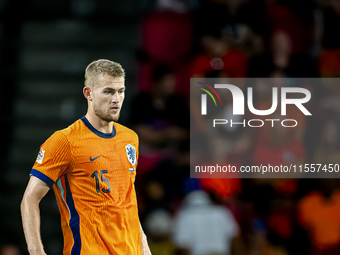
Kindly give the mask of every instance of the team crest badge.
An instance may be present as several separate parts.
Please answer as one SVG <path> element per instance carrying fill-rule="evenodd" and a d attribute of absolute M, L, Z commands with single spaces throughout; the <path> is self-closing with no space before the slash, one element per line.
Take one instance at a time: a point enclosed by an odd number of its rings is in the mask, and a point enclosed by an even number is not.
<path fill-rule="evenodd" d="M 41 148 L 38 154 L 36 161 L 37 163 L 42 164 L 43 158 L 44 158 L 45 150 L 42 149 L 44 148 Z"/>
<path fill-rule="evenodd" d="M 127 157 L 129 161 L 132 165 L 134 167 L 136 163 L 137 159 L 136 161 L 136 151 L 135 147 L 130 144 L 129 144 L 125 146 Z"/>

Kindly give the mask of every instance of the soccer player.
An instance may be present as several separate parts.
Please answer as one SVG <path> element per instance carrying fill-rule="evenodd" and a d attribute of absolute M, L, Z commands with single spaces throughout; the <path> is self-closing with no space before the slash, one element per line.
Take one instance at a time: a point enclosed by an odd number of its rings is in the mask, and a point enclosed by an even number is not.
<path fill-rule="evenodd" d="M 120 64 L 107 60 L 100 59 L 89 64 L 85 72 L 85 85 L 83 93 L 88 103 L 88 109 L 86 115 L 65 129 L 55 132 L 40 148 L 38 156 L 31 172 L 29 181 L 21 203 L 21 211 L 24 231 L 29 253 L 33 255 L 45 254 L 40 234 L 40 221 L 39 202 L 53 186 L 61 216 L 61 222 L 64 239 L 63 255 L 90 255 L 94 254 L 107 255 L 147 255 L 151 254 L 146 238 L 139 221 L 137 207 L 136 194 L 134 185 L 138 155 L 138 137 L 135 132 L 117 123 L 124 98 L 125 88 L 124 71 Z"/>

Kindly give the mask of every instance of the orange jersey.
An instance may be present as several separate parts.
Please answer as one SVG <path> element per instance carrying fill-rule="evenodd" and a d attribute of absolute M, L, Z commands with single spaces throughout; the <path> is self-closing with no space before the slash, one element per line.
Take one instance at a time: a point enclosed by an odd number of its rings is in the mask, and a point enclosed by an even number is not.
<path fill-rule="evenodd" d="M 136 195 L 134 185 L 138 155 L 138 137 L 135 132 L 115 122 L 112 133 L 108 134 L 97 131 L 84 116 L 67 128 L 56 132 L 42 145 L 36 161 L 31 172 L 32 175 L 40 179 L 53 188 L 56 196 L 61 216 L 61 222 L 64 239 L 63 255 L 114 254 L 120 255 L 135 254 L 142 254 L 141 248 L 140 225 L 138 215 Z"/>

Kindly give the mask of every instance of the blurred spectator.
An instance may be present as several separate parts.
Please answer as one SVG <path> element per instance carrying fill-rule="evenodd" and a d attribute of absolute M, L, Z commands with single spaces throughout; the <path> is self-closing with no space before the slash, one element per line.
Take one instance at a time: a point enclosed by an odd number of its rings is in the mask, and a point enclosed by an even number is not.
<path fill-rule="evenodd" d="M 272 1 L 267 1 L 266 6 L 266 11 L 267 21 L 270 27 L 270 31 L 285 31 L 290 39 L 291 41 L 291 50 L 293 54 L 298 53 L 304 53 L 312 44 L 312 32 L 313 10 L 313 1 L 305 0 L 274 0 Z"/>
<path fill-rule="evenodd" d="M 287 199 L 280 197 L 280 195 L 271 185 L 265 184 L 265 179 L 255 179 L 253 180 L 245 180 L 244 189 L 237 202 L 238 211 L 237 215 L 241 226 L 243 239 L 248 252 L 247 254 L 253 254 L 266 255 L 279 254 L 277 255 L 289 254 L 289 243 L 292 236 L 293 218 L 295 214 L 294 207 L 291 199 Z"/>
<path fill-rule="evenodd" d="M 148 215 L 145 221 L 146 232 L 148 235 L 148 241 L 150 249 L 153 255 L 175 255 L 176 249 L 175 245 L 171 242 L 172 220 L 166 210 L 155 210 Z"/>
<path fill-rule="evenodd" d="M 247 53 L 250 49 L 254 35 L 258 36 L 265 34 L 268 26 L 265 20 L 265 14 L 264 1 L 260 0 L 251 1 L 245 0 L 201 0 L 201 6 L 194 14 L 194 20 L 196 35 L 198 37 L 209 35 L 220 39 L 225 42 L 234 49 L 236 48 Z"/>
<path fill-rule="evenodd" d="M 251 58 L 249 62 L 248 73 L 248 77 L 269 77 L 274 75 L 278 72 L 282 73 L 284 76 L 293 77 L 317 77 L 317 69 L 315 64 L 313 60 L 307 55 L 303 53 L 293 53 L 292 39 L 286 31 L 282 30 L 276 30 L 272 35 L 271 39 L 271 43 L 270 52 L 266 52 L 262 54 L 257 55 Z"/>
<path fill-rule="evenodd" d="M 139 217 L 143 223 L 145 219 L 151 213 L 158 210 L 164 210 L 170 213 L 173 212 L 171 206 L 170 201 L 166 195 L 166 191 L 162 183 L 156 179 L 152 179 L 148 176 L 144 176 L 138 180 L 140 182 L 138 186 L 138 190 L 143 199 L 139 199 L 142 202 L 139 208 Z"/>
<path fill-rule="evenodd" d="M 324 49 L 320 57 L 320 62 L 319 66 L 320 72 L 321 77 L 339 77 L 340 75 L 340 49 Z"/>
<path fill-rule="evenodd" d="M 318 108 L 318 118 L 321 125 L 321 129 L 319 133 L 320 134 L 317 140 L 317 146 L 315 150 L 314 158 L 315 162 L 323 164 L 339 163 L 340 157 L 340 90 L 339 85 L 337 79 L 322 79 L 322 84 L 327 91 L 327 95 L 322 98 L 319 103 Z"/>
<path fill-rule="evenodd" d="M 148 168 L 155 165 L 159 160 L 172 158 L 174 153 L 178 150 L 179 146 L 187 141 L 188 137 L 189 121 L 189 113 L 185 98 L 174 94 L 175 78 L 171 69 L 167 66 L 163 65 L 159 65 L 155 69 L 153 73 L 152 91 L 138 94 L 132 103 L 130 120 L 132 126 L 139 136 L 140 140 L 140 151 L 139 170 L 143 171 L 143 156 Z"/>
<path fill-rule="evenodd" d="M 340 137 L 339 129 L 340 127 L 339 123 L 337 123 L 333 121 L 327 121 L 323 126 L 319 143 L 317 146 L 314 159 L 316 163 L 323 164 L 335 164 L 339 163 L 340 157 L 340 145 L 339 141 Z"/>
<path fill-rule="evenodd" d="M 239 179 L 231 178 L 202 178 L 201 181 L 203 189 L 207 191 L 214 192 L 219 198 L 223 199 L 230 198 L 234 196 L 239 193 L 240 193 L 242 186 L 241 188 L 241 183 Z"/>
<path fill-rule="evenodd" d="M 320 27 L 319 35 L 321 38 L 322 46 L 323 50 L 320 56 L 320 61 L 319 65 L 320 73 L 322 77 L 340 77 L 340 40 L 339 36 L 337 36 L 340 32 L 340 6 L 339 1 L 335 0 L 319 2 L 319 17 L 316 24 Z"/>
<path fill-rule="evenodd" d="M 145 175 L 145 179 L 158 181 L 162 186 L 164 190 L 164 199 L 170 206 L 173 203 L 178 203 L 184 197 L 186 193 L 185 186 L 185 181 L 189 176 L 189 164 L 190 166 L 189 157 L 184 154 L 189 152 L 184 152 L 180 151 L 180 153 L 184 153 L 182 155 L 178 154 L 174 160 L 169 160 L 163 161 L 156 165 L 153 170 Z M 182 157 L 186 157 L 185 161 L 180 161 L 184 158 Z"/>
<path fill-rule="evenodd" d="M 177 4 L 166 4 L 166 1 L 158 0 L 156 11 L 147 15 L 143 21 L 142 49 L 147 55 L 151 62 L 165 64 L 173 67 L 179 64 L 188 57 L 191 48 L 192 38 L 192 26 L 190 17 L 186 12 L 182 2 L 173 0 Z"/>
<path fill-rule="evenodd" d="M 194 191 L 189 193 L 184 200 L 183 205 L 176 217 L 174 227 L 173 238 L 176 245 L 188 254 L 197 255 L 218 254 L 231 254 L 232 246 L 235 245 L 236 239 L 239 234 L 239 227 L 232 214 L 228 209 L 222 206 L 212 204 L 212 203 L 208 195 L 203 191 Z M 239 254 L 238 251 L 234 254 Z"/>
<path fill-rule="evenodd" d="M 299 203 L 299 219 L 302 226 L 309 230 L 311 240 L 313 245 L 312 254 L 324 254 L 331 255 L 339 254 L 340 250 L 340 197 L 339 184 L 333 179 L 320 179 L 318 187 L 315 190 L 303 197 Z"/>
<path fill-rule="evenodd" d="M 246 63 L 247 65 L 246 57 L 243 53 L 231 50 L 228 44 L 217 38 L 212 36 L 204 36 L 201 38 L 201 42 L 203 53 L 197 56 L 194 60 L 191 69 L 192 77 L 245 77 L 246 73 Z"/>
<path fill-rule="evenodd" d="M 188 76 L 185 63 L 187 62 L 191 54 L 192 39 L 193 29 L 191 19 L 186 7 L 181 1 L 173 0 L 169 1 L 163 0 L 157 0 L 156 10 L 146 16 L 145 17 L 142 22 L 142 47 L 139 53 L 139 85 L 140 91 L 151 91 L 152 75 L 153 70 L 158 63 L 170 66 L 173 70 L 176 80 L 176 84 L 175 91 L 179 93 L 188 93 L 188 87 L 187 82 Z"/>
<path fill-rule="evenodd" d="M 331 1 L 324 1 L 324 6 L 323 4 L 320 8 L 322 12 L 322 46 L 326 49 L 339 49 L 340 47 L 340 41 L 336 34 L 340 32 L 340 6 L 338 1 L 334 0 L 329 0 Z"/>

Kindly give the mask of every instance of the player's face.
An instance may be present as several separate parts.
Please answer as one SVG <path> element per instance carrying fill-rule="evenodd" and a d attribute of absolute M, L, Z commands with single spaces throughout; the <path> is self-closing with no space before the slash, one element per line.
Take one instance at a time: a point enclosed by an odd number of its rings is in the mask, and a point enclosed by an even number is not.
<path fill-rule="evenodd" d="M 93 90 L 92 91 L 92 105 L 94 113 L 103 120 L 110 122 L 113 121 L 117 121 L 119 118 L 120 112 L 123 102 L 125 95 L 125 81 L 124 77 L 114 77 L 107 75 L 103 76 L 99 76 L 97 80 Z"/>

